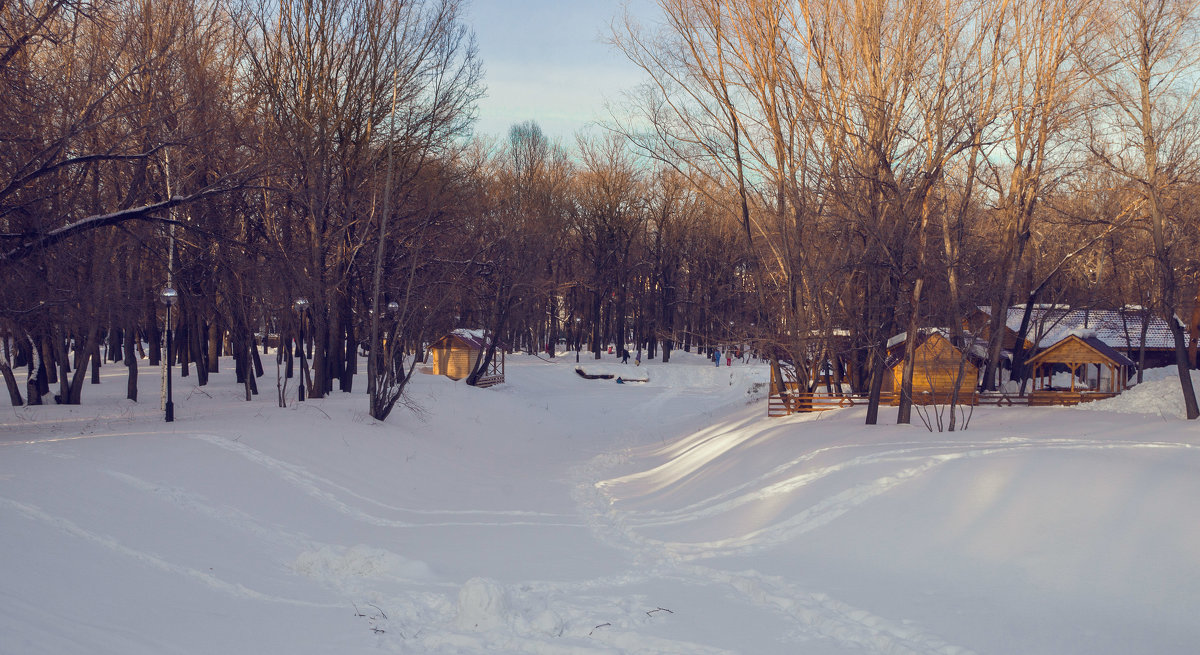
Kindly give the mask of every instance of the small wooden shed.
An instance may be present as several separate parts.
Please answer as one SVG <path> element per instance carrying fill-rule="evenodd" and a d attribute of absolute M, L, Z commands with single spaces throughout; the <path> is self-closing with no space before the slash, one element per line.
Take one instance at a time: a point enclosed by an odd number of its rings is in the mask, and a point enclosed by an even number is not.
<path fill-rule="evenodd" d="M 440 338 L 429 347 L 432 374 L 447 376 L 455 380 L 467 377 L 477 364 L 489 344 L 489 340 L 483 330 L 458 329 Z M 476 386 L 485 387 L 504 382 L 504 351 L 498 348 L 486 374 L 481 378 Z"/>
<path fill-rule="evenodd" d="M 965 354 L 938 330 L 921 333 L 916 339 L 912 388 L 914 404 L 947 403 L 953 393 L 956 378 L 958 382 L 959 403 L 970 404 L 974 402 L 974 393 L 978 380 L 978 367 L 967 354 L 962 377 L 958 379 L 959 368 Z M 903 363 L 906 350 L 906 342 L 902 341 L 889 350 L 887 364 L 890 373 L 884 381 L 884 390 L 894 392 L 892 404 L 898 404 L 902 385 Z"/>
<path fill-rule="evenodd" d="M 1034 386 L 1030 396 L 1030 405 L 1071 405 L 1114 396 L 1126 389 L 1130 371 L 1136 368 L 1134 362 L 1111 347 L 1095 336 L 1083 336 L 1072 333 L 1031 358 L 1027 363 L 1030 368 Z M 1054 373 L 1069 373 L 1069 382 L 1055 384 Z"/>

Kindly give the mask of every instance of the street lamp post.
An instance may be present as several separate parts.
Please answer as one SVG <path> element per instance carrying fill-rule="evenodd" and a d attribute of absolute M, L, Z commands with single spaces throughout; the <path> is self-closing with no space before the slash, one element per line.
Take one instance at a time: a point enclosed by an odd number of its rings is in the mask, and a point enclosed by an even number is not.
<path fill-rule="evenodd" d="M 298 401 L 304 401 L 306 392 L 306 374 L 307 365 L 304 353 L 304 340 L 305 310 L 309 307 L 309 302 L 305 297 L 300 297 L 294 303 L 294 308 L 299 317 L 298 339 L 297 343 L 298 355 L 301 362 L 298 389 Z"/>
<path fill-rule="evenodd" d="M 172 392 L 173 344 L 171 317 L 171 310 L 178 297 L 177 291 L 173 288 L 168 286 L 160 292 L 160 298 L 166 307 L 166 385 L 166 400 L 164 405 L 165 417 L 165 422 L 174 422 L 174 412 Z"/>
<path fill-rule="evenodd" d="M 379 365 L 391 367 L 389 370 L 393 374 L 398 375 L 402 370 L 403 362 L 396 363 L 390 354 L 394 351 L 390 348 L 384 347 L 381 353 L 385 355 L 386 361 L 380 361 Z M 387 303 L 386 307 L 387 313 L 394 325 L 398 322 L 400 315 L 400 304 L 394 300 Z M 394 330 L 391 333 L 394 337 L 398 331 Z M 375 357 L 375 353 L 371 353 L 371 357 Z"/>

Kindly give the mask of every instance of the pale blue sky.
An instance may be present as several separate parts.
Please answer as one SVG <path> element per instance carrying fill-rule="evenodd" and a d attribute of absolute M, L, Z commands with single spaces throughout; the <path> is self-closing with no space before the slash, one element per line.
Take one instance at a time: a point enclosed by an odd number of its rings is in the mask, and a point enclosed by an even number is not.
<path fill-rule="evenodd" d="M 472 0 L 465 17 L 475 31 L 480 55 L 484 65 L 487 97 L 480 101 L 477 134 L 504 136 L 512 124 L 535 119 L 549 136 L 570 144 L 576 131 L 587 128 L 588 122 L 605 117 L 604 99 L 619 100 L 620 94 L 642 81 L 641 73 L 620 53 L 600 39 L 609 33 L 609 22 L 622 15 L 624 0 Z M 631 8 L 644 22 L 658 10 L 650 0 L 629 0 Z"/>

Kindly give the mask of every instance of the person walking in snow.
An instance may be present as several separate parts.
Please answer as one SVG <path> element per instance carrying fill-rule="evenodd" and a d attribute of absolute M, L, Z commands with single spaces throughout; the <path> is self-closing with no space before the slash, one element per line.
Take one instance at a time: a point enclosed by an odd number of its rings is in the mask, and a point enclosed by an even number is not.
<path fill-rule="evenodd" d="M 622 348 L 622 357 L 621 364 L 627 364 L 629 360 L 630 353 L 626 348 Z"/>
<path fill-rule="evenodd" d="M 715 366 L 719 368 L 720 364 L 720 356 L 721 354 L 718 348 L 714 348 L 713 353 L 713 358 Z"/>
<path fill-rule="evenodd" d="M 641 352 L 640 347 L 636 355 L 635 362 L 635 366 L 640 366 L 641 360 Z"/>

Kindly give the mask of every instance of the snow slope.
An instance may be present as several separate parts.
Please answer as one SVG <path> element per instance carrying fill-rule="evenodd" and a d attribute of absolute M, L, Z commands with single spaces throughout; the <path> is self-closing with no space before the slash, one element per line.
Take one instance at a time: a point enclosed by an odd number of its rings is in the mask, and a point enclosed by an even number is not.
<path fill-rule="evenodd" d="M 272 370 L 260 382 L 264 393 L 247 404 L 227 365 L 204 389 L 176 377 L 176 423 L 162 423 L 154 368 L 142 369 L 142 403 L 125 401 L 123 369 L 108 365 L 102 385 L 86 388 L 82 407 L 5 408 L 0 427 L 0 653 L 564 653 L 1191 653 L 1200 639 L 1200 466 L 1200 429 L 1157 407 L 1139 415 L 1122 408 L 978 408 L 965 432 L 931 433 L 922 426 L 864 426 L 860 407 L 781 419 L 765 419 L 765 366 L 718 366 L 678 352 L 670 364 L 620 365 L 612 357 L 580 364 L 588 371 L 650 380 L 626 384 L 578 378 L 573 354 L 554 359 L 510 356 L 507 383 L 485 391 L 424 374 L 413 381 L 414 411 L 399 409 L 385 424 L 370 420 L 360 392 L 275 407 Z M 1107 403 L 1131 402 L 1137 389 Z"/>

